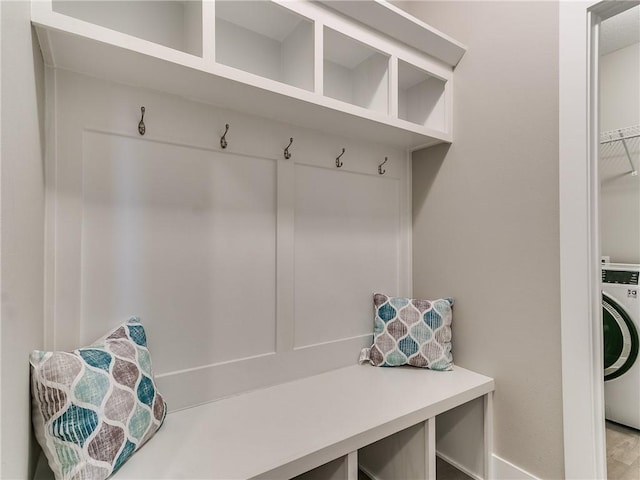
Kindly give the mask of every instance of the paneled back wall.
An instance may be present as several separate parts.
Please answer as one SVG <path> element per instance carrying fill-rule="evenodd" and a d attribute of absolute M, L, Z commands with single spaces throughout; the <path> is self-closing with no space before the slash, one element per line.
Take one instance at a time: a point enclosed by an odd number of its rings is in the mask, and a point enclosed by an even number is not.
<path fill-rule="evenodd" d="M 355 363 L 360 349 L 372 341 L 372 293 L 410 294 L 410 170 L 404 150 L 333 136 L 156 92 L 111 83 L 60 70 L 48 70 L 47 74 L 48 144 L 54 146 L 47 153 L 46 348 L 73 349 L 93 341 L 132 315 L 140 316 L 146 328 L 158 382 L 172 410 Z M 144 104 L 146 135 L 139 136 L 137 127 Z M 219 146 L 226 123 L 230 124 L 227 150 Z M 336 168 L 335 157 L 346 147 L 342 168 Z M 282 154 L 292 136 L 291 160 Z M 387 157 L 384 175 L 378 175 L 378 165 Z"/>

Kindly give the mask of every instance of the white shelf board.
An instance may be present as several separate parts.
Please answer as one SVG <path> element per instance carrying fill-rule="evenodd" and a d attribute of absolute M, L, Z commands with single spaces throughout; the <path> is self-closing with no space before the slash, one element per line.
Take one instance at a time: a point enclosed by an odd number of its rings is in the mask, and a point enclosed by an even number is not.
<path fill-rule="evenodd" d="M 399 8 L 383 0 L 364 1 L 360 0 L 318 0 L 323 4 L 349 17 L 367 25 L 383 33 L 444 62 L 452 67 L 456 66 L 466 51 L 466 47 L 459 42 L 416 18 Z"/>
<path fill-rule="evenodd" d="M 32 22 L 36 27 L 46 64 L 56 68 L 65 69 L 116 82 L 182 96 L 221 107 L 252 114 L 325 132 L 410 149 L 452 141 L 450 133 L 434 131 L 408 122 L 242 71 L 138 38 L 56 13 L 32 7 Z"/>
<path fill-rule="evenodd" d="M 272 478 L 290 478 L 337 458 L 490 392 L 494 390 L 494 379 L 457 367 L 447 373 L 409 367 L 381 368 L 366 365 L 355 365 L 322 374 L 246 393 L 168 415 L 164 425 L 151 441 L 128 461 L 114 477 L 118 479 L 205 478 L 225 479 Z M 411 392 L 411 395 L 398 395 L 398 392 Z"/>

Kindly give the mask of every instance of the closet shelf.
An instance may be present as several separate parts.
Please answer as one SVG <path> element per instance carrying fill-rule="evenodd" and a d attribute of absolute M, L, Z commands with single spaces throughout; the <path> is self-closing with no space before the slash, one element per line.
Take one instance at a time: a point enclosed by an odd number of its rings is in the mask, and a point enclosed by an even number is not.
<path fill-rule="evenodd" d="M 600 143 L 603 144 L 625 140 L 640 137 L 640 124 L 604 132 L 601 132 L 600 137 Z"/>
<path fill-rule="evenodd" d="M 626 158 L 629 163 L 631 169 L 629 173 L 634 176 L 638 176 L 638 171 L 636 166 L 633 161 L 631 152 L 627 141 L 640 138 L 640 124 L 632 126 L 610 131 L 600 133 L 600 144 L 608 147 L 617 144 L 619 141 L 622 146 Z M 636 141 L 635 145 L 637 150 L 638 143 Z"/>
<path fill-rule="evenodd" d="M 116 82 L 182 96 L 193 100 L 337 135 L 411 149 L 452 142 L 451 121 L 451 69 L 464 51 L 463 47 L 394 7 L 378 1 L 360 2 L 371 18 L 359 17 L 358 21 L 372 20 L 373 24 L 364 26 L 322 5 L 311 2 L 287 3 L 277 1 L 268 3 L 278 9 L 286 9 L 307 20 L 304 35 L 313 41 L 315 24 L 315 87 L 306 80 L 285 80 L 223 63 L 220 39 L 212 40 L 217 20 L 214 12 L 218 2 L 202 2 L 196 23 L 202 27 L 200 48 L 188 37 L 161 41 L 150 35 L 140 38 L 126 25 L 115 31 L 107 20 L 82 18 L 83 12 L 74 17 L 67 11 L 57 12 L 56 1 L 32 1 L 31 20 L 36 29 L 46 65 Z M 376 85 L 362 84 L 362 73 L 372 68 L 373 60 L 363 67 L 335 63 L 334 57 L 325 57 L 324 66 L 333 69 L 322 78 L 323 52 L 319 30 L 329 39 L 332 28 L 346 27 L 350 35 L 356 35 L 356 42 L 373 42 L 375 52 L 385 45 L 390 49 L 376 60 L 378 67 L 388 62 L 386 97 Z M 395 38 L 385 41 L 376 29 L 381 21 L 394 25 L 392 32 L 402 32 L 405 28 L 414 38 Z M 416 26 L 422 28 L 429 40 L 428 56 L 406 46 L 421 40 L 415 33 Z M 405 62 L 415 66 L 424 73 L 406 76 Z M 337 78 L 347 79 L 353 86 L 334 84 Z M 348 98 L 345 88 L 351 88 L 359 97 Z M 183 2 L 185 11 L 194 11 L 192 2 Z M 191 30 L 183 28 L 181 35 L 190 35 Z M 423 109 L 415 113 L 406 107 Z M 226 16 L 221 25 L 230 24 Z M 345 77 L 348 66 L 351 77 Z"/>

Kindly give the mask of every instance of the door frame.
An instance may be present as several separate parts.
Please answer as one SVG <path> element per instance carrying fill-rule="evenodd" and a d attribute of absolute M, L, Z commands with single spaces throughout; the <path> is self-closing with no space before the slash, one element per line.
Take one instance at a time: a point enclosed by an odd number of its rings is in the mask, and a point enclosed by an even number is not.
<path fill-rule="evenodd" d="M 600 22 L 640 3 L 635 1 L 565 1 L 559 2 L 559 173 L 561 296 L 561 329 L 563 385 L 563 415 L 565 479 L 606 479 L 606 459 L 602 338 L 598 196 L 599 191 L 597 162 L 599 134 L 598 89 L 598 42 Z"/>

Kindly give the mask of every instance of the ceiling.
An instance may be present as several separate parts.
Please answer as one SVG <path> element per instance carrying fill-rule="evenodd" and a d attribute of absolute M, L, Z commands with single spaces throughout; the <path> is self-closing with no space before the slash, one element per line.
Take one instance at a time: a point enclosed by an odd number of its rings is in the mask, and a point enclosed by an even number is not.
<path fill-rule="evenodd" d="M 602 22 L 601 27 L 600 50 L 600 54 L 604 55 L 636 43 L 640 43 L 640 5 L 633 8 L 629 9 Z"/>

